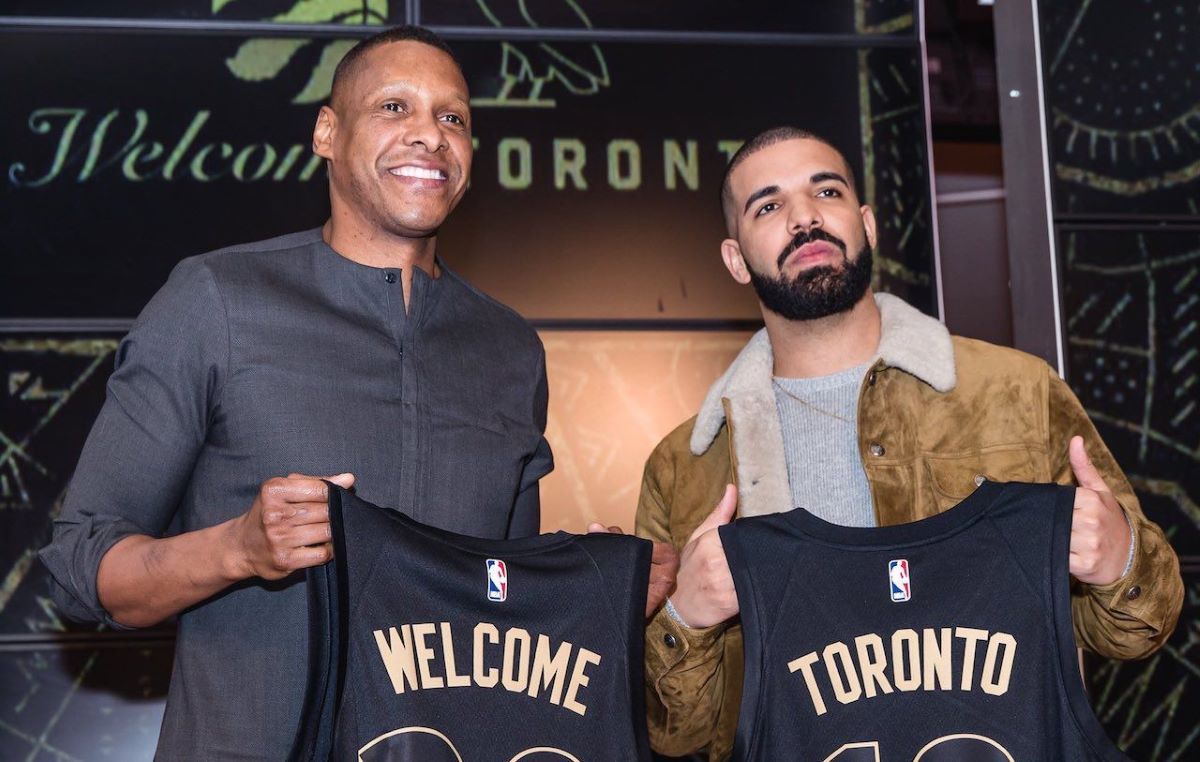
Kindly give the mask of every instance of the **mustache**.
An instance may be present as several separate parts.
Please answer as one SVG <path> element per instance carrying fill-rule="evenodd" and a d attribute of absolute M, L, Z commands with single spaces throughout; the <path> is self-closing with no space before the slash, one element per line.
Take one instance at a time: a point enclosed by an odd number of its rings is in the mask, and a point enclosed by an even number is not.
<path fill-rule="evenodd" d="M 782 269 L 788 257 L 801 246 L 814 241 L 823 241 L 834 245 L 839 248 L 845 259 L 847 252 L 846 242 L 818 227 L 812 229 L 808 232 L 798 232 L 784 249 L 777 259 L 777 267 Z"/>

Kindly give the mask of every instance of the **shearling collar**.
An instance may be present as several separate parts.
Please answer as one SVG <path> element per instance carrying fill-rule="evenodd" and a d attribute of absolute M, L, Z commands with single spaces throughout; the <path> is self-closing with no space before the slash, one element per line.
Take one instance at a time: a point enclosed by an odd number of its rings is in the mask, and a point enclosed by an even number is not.
<path fill-rule="evenodd" d="M 726 403 L 737 424 L 733 428 L 734 448 L 738 462 L 739 500 L 743 516 L 787 509 L 791 501 L 779 419 L 772 385 L 773 355 L 766 329 L 756 333 L 727 370 L 711 387 L 702 405 L 692 432 L 689 449 L 698 457 L 709 449 L 726 419 Z M 886 294 L 874 294 L 881 317 L 881 335 L 877 358 L 887 365 L 905 371 L 942 393 L 952 390 L 957 384 L 951 336 L 945 326 L 896 297 Z"/>

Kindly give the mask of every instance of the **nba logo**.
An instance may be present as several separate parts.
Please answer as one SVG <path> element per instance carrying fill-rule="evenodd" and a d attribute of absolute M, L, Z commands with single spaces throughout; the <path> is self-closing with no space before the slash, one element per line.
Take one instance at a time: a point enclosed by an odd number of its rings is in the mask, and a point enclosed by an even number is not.
<path fill-rule="evenodd" d="M 909 566 L 906 559 L 890 560 L 888 565 L 889 573 L 891 602 L 907 602 L 911 597 Z"/>
<path fill-rule="evenodd" d="M 496 559 L 487 559 L 486 563 L 487 571 L 487 597 L 489 601 L 502 602 L 506 600 L 508 583 L 506 566 L 504 561 Z"/>

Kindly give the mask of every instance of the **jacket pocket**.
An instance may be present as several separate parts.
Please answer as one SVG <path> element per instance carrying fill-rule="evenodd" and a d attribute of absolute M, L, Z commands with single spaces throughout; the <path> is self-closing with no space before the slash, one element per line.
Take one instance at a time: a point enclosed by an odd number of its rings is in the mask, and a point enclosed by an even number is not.
<path fill-rule="evenodd" d="M 1041 464 L 1044 458 L 1023 446 L 1012 446 L 983 450 L 972 453 L 949 456 L 939 455 L 925 455 L 924 462 L 934 502 L 939 512 L 949 509 L 970 495 L 985 480 L 1000 482 L 1024 482 L 1047 481 Z"/>

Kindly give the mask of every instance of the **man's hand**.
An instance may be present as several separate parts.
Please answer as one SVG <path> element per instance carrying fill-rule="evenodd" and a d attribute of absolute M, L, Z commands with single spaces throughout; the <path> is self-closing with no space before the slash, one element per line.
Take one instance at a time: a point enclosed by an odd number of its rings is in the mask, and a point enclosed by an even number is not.
<path fill-rule="evenodd" d="M 654 541 L 653 545 L 645 614 L 648 619 L 661 606 L 674 586 L 679 566 L 679 557 L 672 544 Z M 618 526 L 604 527 L 601 523 L 594 522 L 588 525 L 588 533 L 603 532 L 623 534 L 623 530 Z"/>
<path fill-rule="evenodd" d="M 677 586 L 671 600 L 678 615 L 693 628 L 709 627 L 733 617 L 739 610 L 734 583 L 717 529 L 732 520 L 737 504 L 737 489 L 731 484 L 726 487 L 725 494 L 709 516 L 694 530 L 681 554 Z"/>
<path fill-rule="evenodd" d="M 1082 437 L 1074 436 L 1069 443 L 1069 459 L 1078 486 L 1075 497 L 1070 539 L 1069 568 L 1071 574 L 1083 583 L 1101 586 L 1110 584 L 1120 578 L 1127 564 L 1131 538 L 1128 524 L 1122 509 L 1087 455 Z"/>
<path fill-rule="evenodd" d="M 242 578 L 259 577 L 268 580 L 279 580 L 297 570 L 326 563 L 333 557 L 328 509 L 328 487 L 320 477 L 291 474 L 286 478 L 276 477 L 262 483 L 259 494 L 248 511 L 231 524 L 234 541 L 235 562 Z M 327 479 L 344 488 L 350 488 L 354 482 L 353 474 L 344 473 Z"/>

